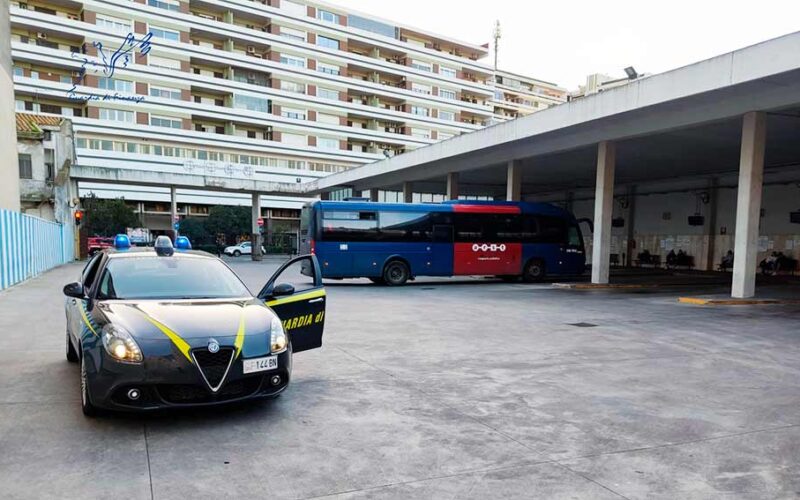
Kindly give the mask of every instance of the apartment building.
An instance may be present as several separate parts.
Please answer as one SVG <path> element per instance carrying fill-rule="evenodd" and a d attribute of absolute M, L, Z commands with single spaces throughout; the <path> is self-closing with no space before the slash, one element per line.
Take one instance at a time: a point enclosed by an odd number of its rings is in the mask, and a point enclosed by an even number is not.
<path fill-rule="evenodd" d="M 504 71 L 498 70 L 494 76 L 494 94 L 490 101 L 493 106 L 494 118 L 498 121 L 504 121 L 527 115 L 567 101 L 567 90 L 552 83 Z"/>
<path fill-rule="evenodd" d="M 274 0 L 12 0 L 10 11 L 15 103 L 16 111 L 68 117 L 75 127 L 77 164 L 170 172 L 203 171 L 270 181 L 303 182 L 417 148 L 489 125 L 494 121 L 498 107 L 493 70 L 481 61 L 488 49 L 316 1 Z M 157 207 L 169 200 L 169 189 L 81 182 L 81 194 L 124 198 Z M 202 205 L 251 203 L 247 195 L 178 190 L 179 213 L 203 213 Z M 262 209 L 299 209 L 302 199 L 263 196 Z M 530 95 L 545 99 L 547 85 L 540 81 Z M 169 217 L 154 218 L 152 223 L 170 227 Z M 523 96 L 518 108 L 529 109 Z"/>

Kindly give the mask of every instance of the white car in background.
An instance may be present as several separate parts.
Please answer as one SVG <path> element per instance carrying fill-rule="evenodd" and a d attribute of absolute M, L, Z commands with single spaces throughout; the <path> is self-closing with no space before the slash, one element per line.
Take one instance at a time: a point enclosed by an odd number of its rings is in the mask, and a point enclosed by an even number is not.
<path fill-rule="evenodd" d="M 223 252 L 224 254 L 229 255 L 236 257 L 243 255 L 248 255 L 252 254 L 252 247 L 251 242 L 245 241 L 233 246 L 226 247 Z M 266 253 L 266 252 L 263 246 L 261 247 L 262 255 Z"/>

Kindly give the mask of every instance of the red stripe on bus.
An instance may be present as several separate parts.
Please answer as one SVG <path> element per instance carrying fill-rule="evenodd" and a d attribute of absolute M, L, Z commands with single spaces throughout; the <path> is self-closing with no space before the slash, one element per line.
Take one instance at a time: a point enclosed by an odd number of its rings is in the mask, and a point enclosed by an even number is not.
<path fill-rule="evenodd" d="M 476 205 L 454 204 L 453 209 L 454 212 L 465 213 L 481 213 L 504 214 L 517 214 L 522 212 L 519 206 L 507 205 Z"/>

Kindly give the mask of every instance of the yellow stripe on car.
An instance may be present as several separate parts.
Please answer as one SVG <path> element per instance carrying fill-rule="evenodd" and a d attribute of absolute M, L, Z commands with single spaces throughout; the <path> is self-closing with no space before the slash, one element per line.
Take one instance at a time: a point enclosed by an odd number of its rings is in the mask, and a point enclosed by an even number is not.
<path fill-rule="evenodd" d="M 192 363 L 194 363 L 190 354 L 190 345 L 175 332 L 165 325 L 154 319 L 148 315 L 143 313 L 146 319 L 154 325 L 163 333 L 167 336 L 186 358 Z"/>
<path fill-rule="evenodd" d="M 285 297 L 272 300 L 266 302 L 266 305 L 271 307 L 272 306 L 280 305 L 284 304 L 326 296 L 326 293 L 324 289 L 318 289 L 296 294 Z"/>
<path fill-rule="evenodd" d="M 243 345 L 245 334 L 245 317 L 246 305 L 242 309 L 239 326 L 234 343 L 235 351 L 235 357 L 238 357 L 241 351 Z"/>
<path fill-rule="evenodd" d="M 81 304 L 78 308 L 84 322 L 89 329 L 95 336 L 99 336 L 99 335 L 90 322 L 83 304 Z"/>

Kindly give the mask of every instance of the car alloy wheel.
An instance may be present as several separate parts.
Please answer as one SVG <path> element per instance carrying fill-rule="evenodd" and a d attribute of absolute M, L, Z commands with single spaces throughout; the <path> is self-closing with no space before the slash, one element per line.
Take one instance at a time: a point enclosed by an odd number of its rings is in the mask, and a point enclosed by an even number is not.
<path fill-rule="evenodd" d="M 241 256 L 241 251 L 237 250 L 236 249 L 233 253 L 234 258 L 235 257 L 237 257 Z"/>

